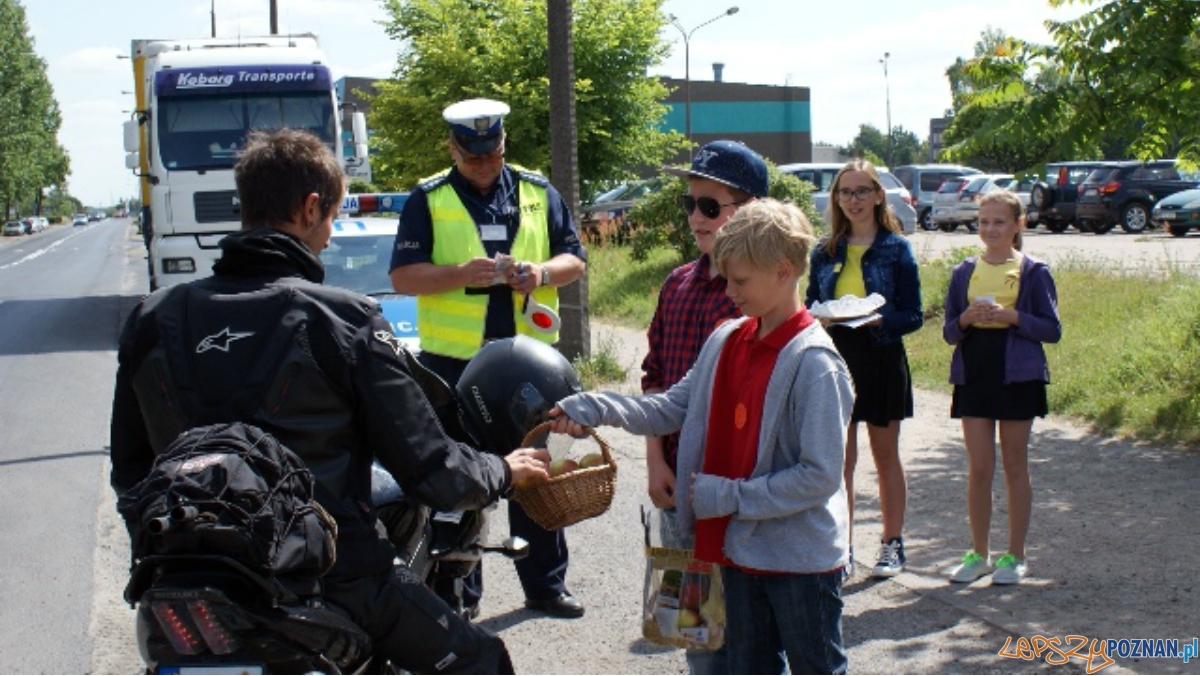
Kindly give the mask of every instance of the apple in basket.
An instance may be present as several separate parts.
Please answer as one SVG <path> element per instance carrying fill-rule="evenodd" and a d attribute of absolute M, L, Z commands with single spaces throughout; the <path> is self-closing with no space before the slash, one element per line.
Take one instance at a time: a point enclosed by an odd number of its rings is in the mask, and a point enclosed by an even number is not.
<path fill-rule="evenodd" d="M 548 472 L 551 477 L 555 477 L 573 472 L 579 468 L 579 464 L 573 460 L 568 458 L 561 458 L 552 461 L 549 465 Z"/>
<path fill-rule="evenodd" d="M 695 610 L 684 608 L 679 611 L 678 618 L 678 627 L 683 628 L 693 628 L 702 625 L 702 620 L 700 616 Z"/>
<path fill-rule="evenodd" d="M 602 453 L 591 453 L 582 457 L 579 463 L 579 468 L 585 468 L 600 467 L 607 464 Z"/>

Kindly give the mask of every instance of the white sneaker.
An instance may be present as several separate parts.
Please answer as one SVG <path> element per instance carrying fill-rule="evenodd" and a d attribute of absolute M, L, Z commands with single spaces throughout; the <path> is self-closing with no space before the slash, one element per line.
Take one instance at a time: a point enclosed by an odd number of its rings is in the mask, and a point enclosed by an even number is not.
<path fill-rule="evenodd" d="M 992 572 L 992 567 L 989 559 L 972 550 L 963 556 L 961 565 L 950 575 L 950 581 L 960 583 L 970 583 Z"/>
<path fill-rule="evenodd" d="M 995 570 L 992 577 L 992 583 L 998 585 L 1015 585 L 1020 583 L 1027 571 L 1027 565 L 1025 560 L 1017 559 L 1012 555 L 1007 553 L 997 560 Z"/>
<path fill-rule="evenodd" d="M 897 575 L 905 569 L 906 557 L 902 540 L 898 538 L 894 538 L 881 545 L 877 558 L 877 563 L 870 575 L 875 578 L 889 578 Z"/>

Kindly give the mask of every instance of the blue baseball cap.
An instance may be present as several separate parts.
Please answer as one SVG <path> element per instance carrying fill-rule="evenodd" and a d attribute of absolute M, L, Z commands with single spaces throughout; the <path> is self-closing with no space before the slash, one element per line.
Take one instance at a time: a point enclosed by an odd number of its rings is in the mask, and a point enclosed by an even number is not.
<path fill-rule="evenodd" d="M 737 189 L 759 198 L 767 197 L 769 192 L 769 175 L 767 166 L 763 158 L 740 141 L 720 140 L 703 145 L 696 153 L 689 169 L 674 167 L 663 167 L 665 172 L 677 176 L 709 179 Z"/>
<path fill-rule="evenodd" d="M 470 99 L 454 103 L 443 110 L 443 117 L 450 126 L 453 138 L 458 145 L 469 154 L 478 155 L 490 153 L 498 147 L 503 139 L 503 116 L 509 113 L 510 109 L 508 105 L 502 102 L 489 99 Z"/>

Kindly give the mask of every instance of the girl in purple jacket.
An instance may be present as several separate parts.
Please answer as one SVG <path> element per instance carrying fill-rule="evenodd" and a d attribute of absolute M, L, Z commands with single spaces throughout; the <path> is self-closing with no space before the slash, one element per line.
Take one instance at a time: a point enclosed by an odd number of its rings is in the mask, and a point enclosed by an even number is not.
<path fill-rule="evenodd" d="M 979 235 L 987 251 L 960 263 L 953 272 L 945 302 L 944 340 L 954 346 L 949 381 L 954 384 L 951 417 L 961 419 L 969 466 L 967 501 L 973 545 L 949 579 L 954 582 L 971 582 L 991 572 L 993 584 L 1017 584 L 1027 572 L 1025 542 L 1030 520 L 1032 493 L 1028 464 L 1028 443 L 1034 418 L 1048 414 L 1046 387 L 1050 377 L 1042 343 L 1056 343 L 1062 337 L 1054 281 L 1046 264 L 1020 252 L 1025 220 L 1024 210 L 1016 195 L 1006 190 L 983 195 L 978 213 Z M 989 543 L 997 426 L 1008 497 L 1009 543 L 1007 551 L 992 566 Z"/>

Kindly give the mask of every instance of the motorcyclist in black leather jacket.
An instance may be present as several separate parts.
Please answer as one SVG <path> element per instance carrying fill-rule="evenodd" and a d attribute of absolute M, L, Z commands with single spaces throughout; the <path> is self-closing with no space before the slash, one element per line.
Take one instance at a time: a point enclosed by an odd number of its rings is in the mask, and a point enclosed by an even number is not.
<path fill-rule="evenodd" d="M 209 278 L 160 290 L 143 300 L 128 319 L 121 336 L 111 431 L 112 486 L 119 494 L 147 476 L 154 458 L 181 432 L 199 425 L 243 420 L 271 433 L 307 463 L 317 479 L 317 499 L 338 521 L 337 564 L 323 581 L 325 597 L 344 609 L 371 636 L 376 651 L 402 667 L 418 673 L 502 673 L 512 668 L 501 639 L 459 618 L 408 570 L 392 566 L 395 553 L 378 524 L 370 496 L 372 459 L 378 459 L 409 494 L 439 510 L 477 509 L 497 500 L 519 479 L 546 475 L 546 452 L 522 448 L 503 458 L 475 450 L 447 436 L 410 360 L 372 299 L 323 284 L 324 268 L 316 255 L 327 245 L 345 184 L 341 168 L 327 146 L 308 132 L 282 130 L 252 135 L 235 169 L 243 229 L 221 241 L 222 255 Z"/>

